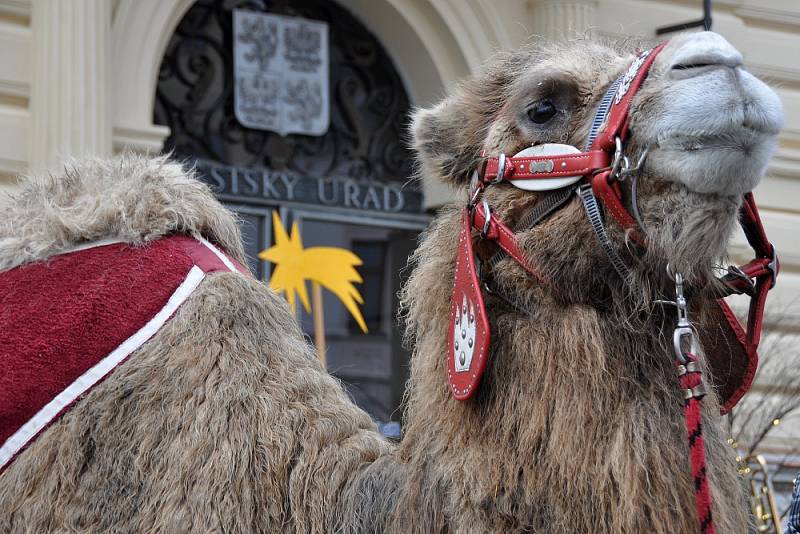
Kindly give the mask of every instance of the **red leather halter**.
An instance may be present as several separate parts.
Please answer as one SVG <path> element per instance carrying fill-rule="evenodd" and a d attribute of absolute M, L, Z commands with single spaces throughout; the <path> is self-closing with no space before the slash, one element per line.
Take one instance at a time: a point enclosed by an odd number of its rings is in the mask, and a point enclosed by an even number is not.
<path fill-rule="evenodd" d="M 475 202 L 485 187 L 504 181 L 545 179 L 567 176 L 584 176 L 584 187 L 591 187 L 591 191 L 622 229 L 631 231 L 634 240 L 646 247 L 645 240 L 634 217 L 626 209 L 615 173 L 628 132 L 630 105 L 654 60 L 667 43 L 663 43 L 655 48 L 640 55 L 622 78 L 602 129 L 588 151 L 557 156 L 509 157 L 502 155 L 488 158 L 482 177 L 477 182 L 472 197 L 472 227 L 483 232 L 483 238 L 494 241 L 539 281 L 548 286 L 547 281 L 525 257 L 519 249 L 514 233 L 488 208 L 488 204 Z M 747 390 L 753 377 L 767 292 L 774 286 L 779 267 L 779 263 L 773 247 L 766 235 L 752 193 L 746 193 L 740 213 L 740 223 L 756 257 L 745 265 L 729 268 L 729 274 L 721 278 L 727 290 L 721 297 L 737 294 L 748 294 L 751 298 L 746 331 L 744 331 L 728 305 L 720 297 L 718 304 L 750 361 L 744 374 L 743 383 L 723 398 L 723 412 L 729 411 Z"/>
<path fill-rule="evenodd" d="M 654 60 L 667 44 L 662 44 L 638 56 L 624 75 L 614 83 L 600 105 L 608 105 L 603 123 L 593 130 L 587 151 L 571 154 L 518 157 L 497 156 L 487 158 L 483 172 L 474 173 L 470 201 L 463 215 L 452 300 L 448 348 L 448 380 L 451 391 L 458 400 L 467 400 L 477 391 L 489 354 L 491 331 L 484 307 L 482 287 L 475 264 L 472 232 L 477 229 L 482 239 L 491 240 L 543 285 L 550 286 L 549 282 L 521 251 L 513 231 L 495 214 L 481 197 L 485 188 L 497 183 L 576 176 L 583 176 L 578 189 L 593 227 L 612 263 L 623 278 L 627 279 L 626 267 L 608 240 L 597 203 L 598 198 L 607 213 L 642 246 L 646 246 L 645 237 L 636 220 L 626 209 L 618 181 L 624 146 L 628 133 L 631 102 L 644 80 Z M 740 223 L 756 257 L 742 267 L 731 267 L 728 274 L 720 279 L 727 289 L 717 301 L 721 315 L 727 323 L 724 327 L 739 344 L 746 358 L 746 367 L 730 387 L 720 389 L 723 414 L 731 409 L 749 388 L 757 365 L 757 353 L 767 292 L 774 286 L 778 270 L 777 256 L 764 231 L 752 193 L 746 193 L 740 213 Z M 689 437 L 692 472 L 695 477 L 697 513 L 701 532 L 712 533 L 711 500 L 705 473 L 705 459 L 700 421 L 700 402 L 705 392 L 693 348 L 684 348 L 685 337 L 693 338 L 693 329 L 686 316 L 686 303 L 682 293 L 682 285 L 677 279 L 676 304 L 681 318 L 674 336 L 679 379 L 685 398 L 685 412 Z M 733 294 L 748 294 L 751 298 L 746 333 L 722 297 Z"/>

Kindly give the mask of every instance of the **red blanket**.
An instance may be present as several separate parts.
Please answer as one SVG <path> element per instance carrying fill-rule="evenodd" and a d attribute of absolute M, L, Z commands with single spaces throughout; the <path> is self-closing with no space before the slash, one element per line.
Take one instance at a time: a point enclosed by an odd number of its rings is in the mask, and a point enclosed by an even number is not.
<path fill-rule="evenodd" d="M 247 271 L 207 242 L 183 236 L 171 236 L 140 247 L 119 243 L 89 248 L 52 257 L 43 262 L 22 266 L 0 273 L 0 473 L 39 434 L 94 386 L 106 377 L 164 325 L 208 273 L 218 271 Z"/>

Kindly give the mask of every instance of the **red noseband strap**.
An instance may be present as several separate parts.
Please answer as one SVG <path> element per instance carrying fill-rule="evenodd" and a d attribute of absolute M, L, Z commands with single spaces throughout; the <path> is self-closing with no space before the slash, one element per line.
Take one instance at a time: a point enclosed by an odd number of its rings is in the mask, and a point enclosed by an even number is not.
<path fill-rule="evenodd" d="M 484 174 L 484 182 L 513 181 L 517 180 L 544 179 L 571 176 L 585 176 L 605 167 L 610 169 L 611 155 L 603 150 L 594 150 L 586 152 L 556 156 L 539 156 L 506 158 L 506 163 L 502 177 L 498 177 L 499 162 L 498 158 L 489 158 Z"/>

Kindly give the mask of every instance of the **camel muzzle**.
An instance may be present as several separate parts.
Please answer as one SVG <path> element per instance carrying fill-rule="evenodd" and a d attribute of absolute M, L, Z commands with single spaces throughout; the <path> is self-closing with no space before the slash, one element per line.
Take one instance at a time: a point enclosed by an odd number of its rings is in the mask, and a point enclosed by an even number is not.
<path fill-rule="evenodd" d="M 753 190 L 764 176 L 767 164 L 777 145 L 777 135 L 783 124 L 782 104 L 777 94 L 745 69 L 739 52 L 720 35 L 710 32 L 678 36 L 670 43 L 654 67 L 660 77 L 658 91 L 649 93 L 643 97 L 648 110 L 646 120 L 635 120 L 636 145 L 652 147 L 648 165 L 650 172 L 664 180 L 674 181 L 697 193 L 738 196 Z"/>

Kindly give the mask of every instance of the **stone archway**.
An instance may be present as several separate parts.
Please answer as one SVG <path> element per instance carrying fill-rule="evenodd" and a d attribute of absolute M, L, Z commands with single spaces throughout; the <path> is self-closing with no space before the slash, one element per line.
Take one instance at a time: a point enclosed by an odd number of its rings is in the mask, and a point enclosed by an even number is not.
<path fill-rule="evenodd" d="M 344 191 L 321 191 L 315 195 L 280 195 L 270 183 L 244 184 L 248 177 L 243 175 L 233 182 L 235 191 L 217 191 L 223 195 L 236 195 L 247 189 L 249 195 L 259 194 L 260 199 L 343 205 L 348 208 L 393 211 L 391 206 L 383 206 L 383 194 L 358 195 L 353 185 L 357 180 L 379 184 L 394 182 L 399 188 L 412 174 L 412 155 L 405 142 L 411 106 L 405 86 L 379 39 L 346 9 L 329 0 L 250 0 L 238 2 L 222 2 L 218 0 L 197 0 L 186 13 L 166 47 L 160 70 L 154 106 L 155 122 L 169 127 L 171 132 L 164 145 L 178 157 L 243 168 L 264 168 L 276 172 L 289 172 L 319 180 L 337 176 L 351 179 Z M 245 122 L 234 112 L 235 104 L 246 87 L 237 85 L 240 74 L 235 69 L 234 41 L 252 55 L 273 37 L 284 35 L 275 27 L 275 33 L 233 35 L 234 11 L 242 16 L 264 14 L 320 21 L 330 27 L 324 49 L 329 51 L 329 68 L 323 76 L 330 90 L 320 91 L 316 102 L 321 119 L 329 114 L 322 109 L 330 109 L 330 123 L 325 132 L 312 135 L 286 135 Z M 281 115 L 293 109 L 293 91 L 277 91 L 282 76 L 269 75 L 258 81 L 276 89 L 270 109 Z M 316 190 L 316 183 L 303 183 L 294 188 L 299 190 L 304 184 Z M 298 47 L 314 45 L 307 37 Z"/>
<path fill-rule="evenodd" d="M 478 24 L 482 20 L 488 20 L 481 3 L 473 0 L 340 0 L 340 4 L 351 11 L 374 33 L 378 35 L 404 81 L 412 104 L 421 106 L 435 101 L 442 96 L 448 86 L 469 73 L 498 46 L 508 46 L 508 40 L 502 29 Z M 152 122 L 155 90 L 160 64 L 169 39 L 179 22 L 195 0 L 120 0 L 115 10 L 112 28 L 113 51 L 112 70 L 114 148 L 118 150 L 125 148 L 141 151 L 160 152 L 169 130 Z M 427 201 L 437 205 L 449 196 L 449 191 L 441 184 L 426 181 L 423 185 Z"/>

